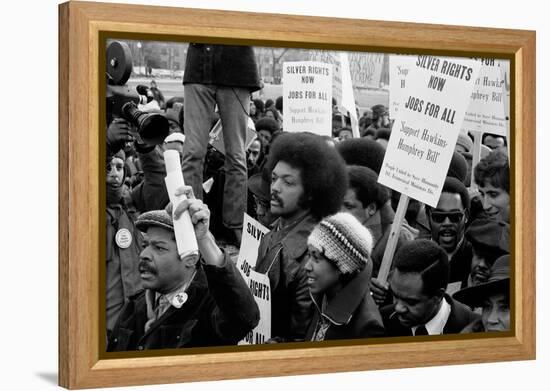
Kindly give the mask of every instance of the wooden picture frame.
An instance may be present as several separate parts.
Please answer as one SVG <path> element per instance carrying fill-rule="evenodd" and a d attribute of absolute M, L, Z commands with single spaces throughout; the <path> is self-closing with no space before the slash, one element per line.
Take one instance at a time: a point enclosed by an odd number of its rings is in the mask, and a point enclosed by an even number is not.
<path fill-rule="evenodd" d="M 528 31 L 267 14 L 80 2 L 71 2 L 59 6 L 59 354 L 59 385 L 72 389 L 106 386 L 119 386 L 318 373 L 535 359 L 535 33 Z M 504 336 L 492 337 L 487 335 L 443 338 L 423 337 L 419 342 L 387 338 L 366 344 L 339 344 L 327 342 L 321 346 L 278 346 L 261 349 L 198 349 L 179 355 L 165 355 L 161 352 L 128 358 L 105 358 L 101 352 L 99 300 L 100 281 L 99 262 L 103 244 L 100 215 L 100 156 L 105 153 L 99 113 L 100 81 L 102 77 L 98 69 L 100 40 L 105 34 L 132 34 L 150 39 L 171 37 L 188 42 L 194 38 L 220 43 L 231 42 L 263 46 L 307 47 L 384 52 L 415 53 L 502 58 L 511 60 L 511 179 L 513 188 L 511 249 L 513 254 L 511 306 L 513 310 L 512 330 Z"/>

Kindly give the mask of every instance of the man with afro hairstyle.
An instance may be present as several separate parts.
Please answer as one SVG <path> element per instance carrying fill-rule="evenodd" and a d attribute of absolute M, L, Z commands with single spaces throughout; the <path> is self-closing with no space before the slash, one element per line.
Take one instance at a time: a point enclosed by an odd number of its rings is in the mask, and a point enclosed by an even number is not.
<path fill-rule="evenodd" d="M 323 218 L 339 211 L 347 188 L 347 175 L 344 161 L 335 149 L 329 146 L 321 136 L 308 133 L 286 133 L 279 136 L 272 146 L 266 166 L 271 173 L 270 202 L 271 213 L 277 218 L 272 225 L 272 230 L 262 238 L 258 251 L 258 258 L 255 270 L 269 277 L 271 290 L 271 342 L 303 341 L 312 315 L 312 304 L 304 268 L 307 252 L 307 238 L 317 223 Z"/>

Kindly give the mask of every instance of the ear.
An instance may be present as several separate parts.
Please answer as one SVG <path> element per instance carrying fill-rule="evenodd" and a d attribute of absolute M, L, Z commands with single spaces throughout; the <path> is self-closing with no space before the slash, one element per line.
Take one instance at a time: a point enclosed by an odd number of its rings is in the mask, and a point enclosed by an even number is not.
<path fill-rule="evenodd" d="M 192 254 L 183 258 L 182 261 L 185 267 L 191 268 L 195 268 L 200 257 L 197 255 Z"/>
<path fill-rule="evenodd" d="M 366 214 L 370 217 L 371 217 L 377 212 L 377 208 L 375 203 L 373 202 L 369 204 L 368 204 L 366 208 L 365 209 Z"/>
<path fill-rule="evenodd" d="M 469 220 L 469 209 L 465 209 L 464 212 L 465 219 L 464 223 L 467 224 Z"/>

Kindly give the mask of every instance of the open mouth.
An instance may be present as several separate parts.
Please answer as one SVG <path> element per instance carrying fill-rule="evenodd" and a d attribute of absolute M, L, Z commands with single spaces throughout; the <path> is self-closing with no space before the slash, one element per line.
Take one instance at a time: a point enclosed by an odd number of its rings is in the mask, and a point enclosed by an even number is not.
<path fill-rule="evenodd" d="M 155 276 L 156 274 L 154 271 L 147 267 L 139 267 L 138 271 L 139 269 L 140 277 L 143 279 L 149 279 Z"/>
<path fill-rule="evenodd" d="M 440 231 L 439 236 L 441 241 L 446 243 L 454 241 L 456 238 L 456 232 L 453 230 L 443 230 L 445 231 Z"/>

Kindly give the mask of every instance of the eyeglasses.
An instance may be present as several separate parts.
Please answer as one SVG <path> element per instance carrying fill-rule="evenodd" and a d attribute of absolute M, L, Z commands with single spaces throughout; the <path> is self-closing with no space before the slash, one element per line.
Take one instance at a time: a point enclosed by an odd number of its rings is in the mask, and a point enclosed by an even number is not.
<path fill-rule="evenodd" d="M 435 211 L 435 210 L 431 212 L 431 218 L 434 222 L 439 223 L 443 223 L 447 217 L 449 218 L 450 222 L 455 223 L 457 223 L 461 221 L 464 217 L 464 213 L 459 211 L 453 212 L 449 212 Z"/>

